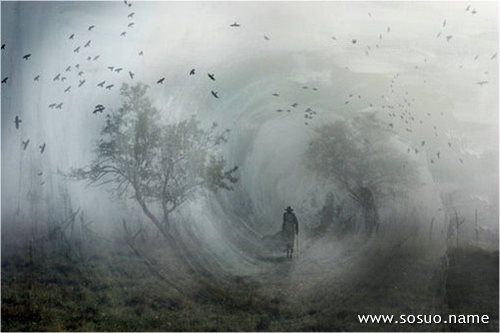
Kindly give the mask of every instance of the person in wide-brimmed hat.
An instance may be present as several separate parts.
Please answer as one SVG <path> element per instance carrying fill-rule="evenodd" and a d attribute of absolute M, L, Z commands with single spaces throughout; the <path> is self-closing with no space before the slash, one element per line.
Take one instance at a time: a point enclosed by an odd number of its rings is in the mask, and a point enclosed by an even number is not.
<path fill-rule="evenodd" d="M 293 253 L 294 249 L 295 238 L 298 234 L 298 221 L 296 216 L 293 212 L 293 210 L 289 205 L 285 210 L 283 216 L 282 235 L 286 245 L 287 258 L 292 258 Z"/>

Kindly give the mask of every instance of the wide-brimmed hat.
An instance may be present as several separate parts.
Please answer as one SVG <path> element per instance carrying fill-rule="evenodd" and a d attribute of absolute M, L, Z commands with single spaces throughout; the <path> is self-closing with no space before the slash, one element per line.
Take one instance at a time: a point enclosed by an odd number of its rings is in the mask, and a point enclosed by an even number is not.
<path fill-rule="evenodd" d="M 289 205 L 285 210 L 288 212 L 292 212 L 293 210 Z"/>

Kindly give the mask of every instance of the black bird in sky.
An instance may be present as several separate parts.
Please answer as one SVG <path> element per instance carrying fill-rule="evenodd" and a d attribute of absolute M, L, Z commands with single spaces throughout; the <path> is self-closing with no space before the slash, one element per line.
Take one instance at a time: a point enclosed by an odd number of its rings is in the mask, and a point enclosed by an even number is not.
<path fill-rule="evenodd" d="M 497 57 L 497 53 L 496 53 L 491 56 L 491 60 L 495 59 Z"/>
<path fill-rule="evenodd" d="M 26 60 L 28 60 L 31 56 L 31 54 L 27 54 L 22 57 L 22 58 Z"/>
<path fill-rule="evenodd" d="M 85 73 L 83 71 L 79 71 L 78 74 L 78 76 L 81 76 Z"/>
<path fill-rule="evenodd" d="M 74 53 L 79 53 L 80 47 L 79 45 L 78 47 L 73 50 Z"/>
<path fill-rule="evenodd" d="M 135 23 L 134 22 L 130 22 L 128 25 L 128 27 L 132 27 Z"/>
<path fill-rule="evenodd" d="M 84 46 L 85 48 L 90 46 L 91 40 L 88 40 L 86 44 Z"/>
<path fill-rule="evenodd" d="M 51 105 L 50 103 L 48 107 L 50 108 L 54 108 L 56 105 L 56 103 L 51 103 Z"/>
<path fill-rule="evenodd" d="M 62 78 L 61 76 L 61 81 L 65 81 L 66 79 L 67 78 L 63 76 Z"/>
<path fill-rule="evenodd" d="M 143 56 L 143 51 L 141 51 L 137 54 L 140 56 Z"/>
<path fill-rule="evenodd" d="M 100 55 L 96 55 L 95 57 L 94 55 L 93 61 L 97 61 L 95 60 L 99 59 Z"/>
<path fill-rule="evenodd" d="M 29 139 L 25 141 L 22 141 L 23 150 L 26 150 L 28 145 L 30 141 Z"/>
<path fill-rule="evenodd" d="M 112 71 L 114 70 L 114 66 L 108 66 L 108 68 L 111 72 Z"/>
<path fill-rule="evenodd" d="M 65 92 L 70 92 L 71 88 L 71 85 L 67 87 L 64 91 Z"/>
<path fill-rule="evenodd" d="M 1 50 L 4 50 L 6 45 L 4 42 L 1 46 Z"/>
<path fill-rule="evenodd" d="M 39 147 L 41 155 L 42 154 L 43 154 L 44 151 L 46 147 L 46 143 L 44 141 L 43 145 L 40 145 Z"/>
<path fill-rule="evenodd" d="M 295 108 L 296 107 L 298 106 L 298 102 L 297 104 L 296 102 L 291 105 L 291 106 Z"/>
<path fill-rule="evenodd" d="M 134 73 L 130 71 L 129 70 L 129 75 L 132 80 L 134 77 Z"/>
<path fill-rule="evenodd" d="M 266 40 L 270 40 L 268 36 L 264 35 L 264 39 Z"/>
<path fill-rule="evenodd" d="M 111 89 L 114 85 L 115 84 L 111 84 L 107 86 L 106 87 L 105 89 L 111 90 Z"/>
<path fill-rule="evenodd" d="M 75 68 L 79 69 L 80 65 L 79 64 L 75 64 Z"/>
<path fill-rule="evenodd" d="M 115 71 L 116 72 L 118 73 L 124 69 L 122 68 L 116 68 Z"/>
<path fill-rule="evenodd" d="M 130 12 L 132 13 L 128 14 L 128 18 L 132 18 L 135 14 L 135 12 Z"/>
<path fill-rule="evenodd" d="M 454 37 L 451 35 L 450 35 L 446 36 L 447 43 L 448 42 Z"/>
<path fill-rule="evenodd" d="M 8 77 L 4 77 L 6 78 L 2 79 L 1 83 L 3 83 L 1 84 L 7 83 Z"/>
<path fill-rule="evenodd" d="M 62 109 L 63 103 L 61 102 L 58 104 L 57 104 L 55 108 L 58 109 Z"/>
<path fill-rule="evenodd" d="M 155 83 L 159 84 L 163 84 L 165 79 L 165 77 L 164 77 L 160 79 Z"/>
<path fill-rule="evenodd" d="M 73 39 L 75 35 L 74 33 L 70 35 L 69 38 L 69 39 Z"/>
<path fill-rule="evenodd" d="M 43 172 L 41 171 L 37 173 L 38 176 L 42 176 L 43 174 Z"/>
<path fill-rule="evenodd" d="M 96 25 L 92 25 L 88 27 L 88 30 L 91 31 L 92 31 L 92 30 L 95 26 Z"/>
<path fill-rule="evenodd" d="M 356 44 L 357 42 L 356 38 L 355 40 L 354 38 L 352 41 L 352 44 Z"/>
<path fill-rule="evenodd" d="M 436 153 L 438 160 L 440 157 L 440 152 L 438 152 Z"/>
<path fill-rule="evenodd" d="M 480 81 L 475 84 L 477 84 L 481 86 L 488 83 L 488 81 Z"/>
<path fill-rule="evenodd" d="M 229 26 L 234 27 L 241 27 L 239 26 L 241 25 L 236 22 L 233 23 Z"/>
<path fill-rule="evenodd" d="M 272 95 L 276 97 L 280 96 L 279 95 L 279 93 L 273 93 Z"/>
<path fill-rule="evenodd" d="M 93 58 L 90 56 L 89 56 L 87 57 L 87 61 L 89 61 Z"/>
<path fill-rule="evenodd" d="M 85 78 L 84 80 L 79 80 L 79 84 L 78 87 L 80 87 L 86 82 Z"/>
<path fill-rule="evenodd" d="M 104 87 L 104 85 L 106 81 L 103 81 L 99 83 L 98 82 L 97 86 L 102 87 Z"/>
<path fill-rule="evenodd" d="M 20 125 L 21 122 L 22 124 L 22 120 L 19 118 L 20 117 L 16 115 L 14 120 L 15 128 L 18 129 L 19 129 Z"/>
<path fill-rule="evenodd" d="M 218 96 L 218 92 L 214 92 L 212 89 L 211 94 L 216 98 L 220 98 Z"/>
<path fill-rule="evenodd" d="M 119 35 L 121 36 L 125 36 L 126 35 L 126 31 L 124 31 Z"/>
<path fill-rule="evenodd" d="M 71 66 L 68 66 L 65 71 L 67 72 L 71 71 Z"/>
<path fill-rule="evenodd" d="M 190 70 L 189 75 L 195 75 L 195 69 L 194 68 Z"/>
<path fill-rule="evenodd" d="M 212 80 L 215 81 L 215 77 L 214 74 L 208 73 L 208 77 Z"/>
<path fill-rule="evenodd" d="M 421 143 L 421 146 L 424 146 L 425 145 L 425 141 L 424 139 Z"/>
<path fill-rule="evenodd" d="M 95 106 L 94 109 L 93 114 L 102 113 L 103 113 L 103 112 L 105 108 L 103 105 L 99 104 Z"/>

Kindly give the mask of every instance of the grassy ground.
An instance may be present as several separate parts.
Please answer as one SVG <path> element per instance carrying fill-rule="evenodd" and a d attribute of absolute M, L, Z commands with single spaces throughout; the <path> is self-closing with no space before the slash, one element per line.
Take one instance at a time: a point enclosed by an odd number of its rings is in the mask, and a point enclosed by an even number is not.
<path fill-rule="evenodd" d="M 233 295 L 227 302 L 195 296 L 203 294 L 203 290 L 193 290 L 191 299 L 184 297 L 154 277 L 140 260 L 127 251 L 100 251 L 84 260 L 53 255 L 49 258 L 32 260 L 21 253 L 2 259 L 2 331 L 285 331 L 340 331 L 465 330 L 498 331 L 498 254 L 476 249 L 467 249 L 450 253 L 449 266 L 409 250 L 400 250 L 363 263 L 364 271 L 356 270 L 340 279 L 325 279 L 321 281 L 311 281 L 307 290 L 292 286 L 287 274 L 292 274 L 299 262 L 276 262 L 276 275 L 252 280 L 241 278 L 234 280 L 226 292 Z M 364 325 L 357 323 L 356 314 L 447 313 L 490 313 L 493 319 L 489 326 L 395 325 Z"/>

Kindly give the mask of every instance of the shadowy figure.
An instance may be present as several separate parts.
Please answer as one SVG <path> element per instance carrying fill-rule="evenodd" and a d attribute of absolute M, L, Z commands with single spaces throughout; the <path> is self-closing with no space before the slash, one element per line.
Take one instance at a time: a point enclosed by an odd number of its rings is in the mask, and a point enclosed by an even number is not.
<path fill-rule="evenodd" d="M 296 216 L 293 212 L 293 209 L 289 206 L 285 209 L 285 213 L 283 215 L 282 236 L 286 244 L 286 248 L 287 258 L 292 258 L 294 249 L 295 238 L 298 233 L 298 221 Z"/>

